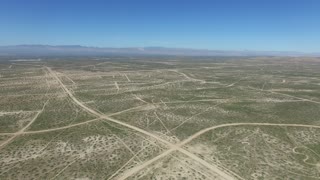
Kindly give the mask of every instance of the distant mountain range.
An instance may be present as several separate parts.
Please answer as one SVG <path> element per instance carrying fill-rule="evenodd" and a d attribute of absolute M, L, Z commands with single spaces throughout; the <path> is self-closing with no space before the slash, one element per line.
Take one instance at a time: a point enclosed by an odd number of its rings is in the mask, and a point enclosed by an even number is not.
<path fill-rule="evenodd" d="M 303 56 L 320 57 L 320 53 L 307 53 L 297 52 L 275 51 L 233 51 L 213 50 L 199 49 L 177 48 L 154 47 L 132 48 L 110 48 L 90 47 L 75 45 L 63 45 L 59 46 L 45 45 L 18 45 L 16 46 L 0 46 L 0 56 L 93 56 L 116 55 L 165 55 L 188 56 Z"/>

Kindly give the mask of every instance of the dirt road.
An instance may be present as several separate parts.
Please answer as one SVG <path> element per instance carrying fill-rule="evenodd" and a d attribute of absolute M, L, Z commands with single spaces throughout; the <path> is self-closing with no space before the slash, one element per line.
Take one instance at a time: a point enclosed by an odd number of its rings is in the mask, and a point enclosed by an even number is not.
<path fill-rule="evenodd" d="M 240 126 L 270 126 L 287 127 L 299 127 L 312 128 L 316 128 L 320 129 L 320 126 L 312 125 L 294 124 L 285 124 L 267 123 L 232 123 L 228 124 L 225 124 L 214 126 L 201 130 L 198 132 L 189 137 L 180 143 L 178 146 L 182 146 L 190 142 L 194 139 L 203 134 L 211 130 L 213 130 L 219 128 L 225 127 Z"/>
<path fill-rule="evenodd" d="M 44 104 L 42 108 L 34 117 L 29 123 L 17 132 L 12 134 L 14 135 L 2 143 L 0 145 L 0 149 L 2 149 L 4 147 L 14 139 L 18 136 L 24 133 L 26 129 L 28 129 L 37 118 L 42 112 L 47 104 L 49 100 L 47 100 Z"/>
<path fill-rule="evenodd" d="M 74 96 L 69 89 L 65 86 L 57 75 L 51 68 L 47 67 L 46 67 L 49 72 L 59 83 L 63 89 L 70 97 L 73 101 L 85 110 L 98 117 L 107 120 L 134 130 L 141 133 L 153 138 L 165 144 L 170 147 L 171 150 L 167 153 L 169 154 L 172 150 L 173 151 L 177 150 L 186 155 L 192 159 L 200 163 L 209 169 L 213 171 L 226 179 L 230 180 L 235 178 L 227 173 L 226 173 L 221 170 L 216 166 L 208 163 L 191 153 L 185 150 L 180 148 L 180 147 L 169 142 L 149 132 L 139 128 L 131 125 L 112 118 L 103 114 L 101 114 L 98 112 L 88 107 L 81 102 L 76 98 Z M 130 172 L 134 174 L 139 170 L 135 171 L 130 170 Z M 143 168 L 148 166 L 148 164 L 144 164 Z M 161 155 L 160 158 L 162 157 Z"/>

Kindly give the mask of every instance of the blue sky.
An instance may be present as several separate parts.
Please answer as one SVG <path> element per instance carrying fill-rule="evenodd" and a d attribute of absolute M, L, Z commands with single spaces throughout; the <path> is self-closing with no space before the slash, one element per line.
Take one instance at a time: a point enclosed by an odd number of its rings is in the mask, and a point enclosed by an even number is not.
<path fill-rule="evenodd" d="M 224 50 L 265 50 L 288 51 L 320 52 L 320 0 L 314 0 L 85 0 L 0 0 L 0 45 L 33 44 L 72 45 L 80 45 L 104 47 L 132 47 L 155 46 L 215 49 Z"/>

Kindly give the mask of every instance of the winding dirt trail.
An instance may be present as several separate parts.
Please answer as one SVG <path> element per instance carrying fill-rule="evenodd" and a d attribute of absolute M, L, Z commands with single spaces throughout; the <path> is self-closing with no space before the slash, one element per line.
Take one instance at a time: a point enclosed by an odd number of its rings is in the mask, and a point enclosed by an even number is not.
<path fill-rule="evenodd" d="M 314 103 L 319 104 L 320 104 L 320 103 L 319 101 L 315 101 L 310 99 L 303 98 L 291 95 L 279 92 L 268 90 L 264 90 L 256 88 L 249 86 L 247 88 L 259 91 L 266 92 L 273 94 L 277 94 L 293 98 L 305 101 Z"/>
<path fill-rule="evenodd" d="M 182 148 L 186 144 L 190 142 L 201 135 L 209 131 L 216 129 L 225 127 L 240 126 L 268 126 L 291 127 L 320 128 L 320 126 L 311 125 L 295 124 L 286 124 L 264 123 L 236 123 L 224 124 L 210 127 L 202 130 L 194 134 L 178 144 L 173 144 L 149 132 L 139 128 L 126 123 L 120 121 L 110 117 L 111 116 L 119 114 L 144 107 L 150 106 L 150 104 L 132 108 L 107 115 L 98 112 L 88 107 L 78 100 L 68 88 L 64 85 L 55 72 L 48 67 L 46 68 L 49 72 L 59 83 L 63 89 L 69 96 L 74 102 L 84 109 L 94 115 L 98 118 L 87 121 L 62 127 L 43 130 L 35 131 L 25 131 L 36 119 L 41 112 L 44 108 L 46 104 L 44 105 L 42 110 L 23 128 L 19 131 L 15 133 L 1 133 L 0 135 L 14 135 L 0 145 L 0 149 L 13 140 L 13 139 L 22 134 L 29 134 L 42 133 L 60 130 L 77 126 L 97 121 L 104 119 L 121 125 L 139 132 L 155 139 L 167 145 L 170 148 L 159 155 L 125 172 L 119 179 L 125 179 L 133 175 L 139 171 L 147 167 L 158 160 L 170 154 L 175 151 L 178 151 L 186 155 L 196 161 L 200 163 L 212 171 L 218 174 L 225 179 L 233 179 L 237 178 L 242 179 L 241 177 L 234 173 L 230 172 L 222 167 L 210 164 L 197 156 Z M 301 100 L 307 101 L 315 103 L 320 104 L 320 102 L 314 101 L 285 94 L 281 93 L 263 90 L 258 89 L 250 87 L 252 89 L 283 95 Z M 220 99 L 213 99 L 211 100 L 197 100 L 200 101 L 216 101 Z M 166 102 L 169 103 L 181 103 L 180 102 Z M 155 104 L 152 105 L 155 106 Z"/>
<path fill-rule="evenodd" d="M 34 117 L 29 123 L 17 132 L 12 134 L 13 136 L 6 140 L 2 143 L 0 145 L 0 149 L 1 149 L 11 142 L 14 139 L 18 136 L 22 134 L 24 134 L 25 130 L 31 126 L 32 124 L 43 111 L 45 107 L 49 101 L 48 99 L 44 104 L 42 108 Z"/>
<path fill-rule="evenodd" d="M 139 128 L 112 118 L 109 116 L 100 113 L 88 107 L 81 102 L 76 98 L 74 96 L 70 90 L 65 86 L 56 74 L 56 73 L 52 71 L 48 66 L 47 69 L 60 84 L 61 86 L 74 102 L 87 111 L 95 115 L 100 118 L 107 120 L 126 127 L 139 132 L 155 139 L 167 145 L 170 148 L 154 158 L 143 163 L 125 172 L 119 179 L 125 179 L 133 175 L 139 171 L 147 167 L 158 160 L 166 156 L 174 151 L 178 151 L 186 155 L 196 161 L 200 163 L 206 167 L 219 175 L 225 179 L 235 179 L 235 177 L 242 179 L 241 177 L 231 172 L 231 173 L 223 168 L 215 165 L 210 164 L 197 156 L 189 152 L 181 147 L 188 143 L 194 139 L 207 132 L 218 128 L 236 126 L 268 126 L 291 127 L 299 127 L 316 128 L 320 128 L 320 126 L 311 125 L 293 124 L 285 124 L 263 123 L 240 123 L 224 124 L 210 127 L 202 130 L 198 132 L 176 145 L 169 142 L 149 132 Z M 298 98 L 302 100 L 311 101 L 311 100 L 300 98 Z M 82 123 L 84 124 L 96 120 L 93 120 Z"/>
<path fill-rule="evenodd" d="M 118 93 L 120 89 L 118 84 L 115 80 L 114 84 L 117 90 L 117 94 Z"/>
<path fill-rule="evenodd" d="M 101 120 L 100 118 L 96 118 L 88 121 L 87 121 L 75 124 L 71 124 L 66 126 L 55 128 L 47 129 L 43 130 L 31 131 L 26 131 L 21 134 L 34 134 L 43 133 L 55 131 L 66 129 L 82 125 L 90 123 Z"/>
<path fill-rule="evenodd" d="M 225 127 L 244 126 L 268 126 L 289 127 L 320 128 L 320 126 L 313 125 L 293 124 L 287 124 L 265 123 L 237 123 L 223 124 L 210 127 L 199 131 L 178 144 L 173 144 L 149 132 L 139 128 L 112 118 L 109 116 L 115 115 L 132 110 L 147 106 L 136 107 L 118 112 L 108 115 L 103 114 L 96 111 L 88 107 L 78 100 L 68 88 L 64 85 L 55 72 L 48 67 L 46 68 L 49 72 L 59 83 L 63 89 L 70 97 L 73 101 L 85 110 L 98 117 L 88 121 L 70 125 L 62 127 L 43 130 L 35 131 L 26 131 L 37 118 L 42 111 L 45 107 L 48 101 L 44 105 L 41 111 L 39 111 L 35 117 L 22 129 L 15 133 L 1 133 L 0 135 L 13 135 L 11 137 L 0 145 L 0 149 L 12 141 L 13 139 L 22 134 L 29 134 L 42 133 L 60 130 L 77 126 L 97 121 L 104 119 L 126 127 L 139 132 L 155 139 L 167 145 L 170 148 L 152 159 L 148 160 L 137 166 L 125 172 L 119 179 L 125 179 L 133 175 L 139 171 L 147 167 L 153 163 L 170 154 L 175 151 L 178 151 L 186 155 L 192 159 L 200 163 L 207 168 L 216 173 L 225 179 L 236 179 L 234 178 L 242 179 L 241 177 L 234 173 L 222 167 L 210 164 L 192 153 L 182 148 L 182 147 L 196 138 L 209 131 L 216 129 Z M 271 93 L 280 94 L 298 99 L 315 103 L 320 104 L 320 102 L 315 101 L 308 99 L 301 98 L 281 93 L 251 88 L 256 90 L 269 92 Z"/>
<path fill-rule="evenodd" d="M 150 104 L 135 94 L 132 95 L 138 100 L 144 103 Z"/>
<path fill-rule="evenodd" d="M 124 73 L 124 75 L 129 83 L 130 81 L 131 83 L 131 81 L 127 75 L 127 74 Z"/>
<path fill-rule="evenodd" d="M 51 68 L 47 67 L 46 68 L 49 72 L 59 83 L 63 89 L 70 97 L 73 101 L 85 110 L 98 117 L 123 126 L 141 133 L 153 138 L 165 144 L 171 148 L 167 151 L 167 155 L 168 154 L 173 151 L 177 150 L 186 155 L 192 159 L 200 163 L 225 179 L 230 180 L 235 179 L 233 176 L 221 170 L 216 166 L 208 163 L 195 155 L 183 149 L 178 146 L 167 141 L 149 132 L 139 128 L 131 125 L 112 118 L 103 114 L 100 113 L 88 107 L 81 102 L 76 98 L 74 96 L 69 89 L 65 86 L 57 75 Z M 148 166 L 150 162 L 148 160 L 147 163 L 143 163 L 142 166 L 137 166 L 137 168 L 134 168 L 124 174 L 123 178 L 119 178 L 121 179 L 125 179 L 136 173 L 138 171 Z M 155 157 L 158 159 L 165 156 L 166 154 Z"/>
<path fill-rule="evenodd" d="M 193 159 L 199 161 L 197 162 L 201 161 L 201 164 L 206 164 L 209 166 L 213 166 L 210 164 L 208 165 L 208 163 L 197 156 L 193 154 L 182 148 L 184 145 L 190 142 L 201 135 L 209 131 L 216 129 L 225 127 L 242 126 L 269 126 L 290 127 L 299 127 L 312 128 L 316 128 L 320 129 L 320 126 L 311 125 L 295 124 L 285 124 L 265 123 L 232 123 L 228 124 L 224 124 L 210 127 L 202 130 L 196 133 L 191 136 L 170 149 L 167 150 L 154 158 L 147 161 L 142 164 L 131 169 L 123 175 L 120 179 L 122 180 L 127 178 L 133 175 L 139 171 L 147 167 L 151 164 L 177 150 L 187 155 Z M 234 173 L 230 172 L 233 176 L 238 178 L 239 179 L 243 179 L 238 175 Z M 216 172 L 218 172 L 216 171 L 224 168 L 220 167 L 216 169 L 210 169 Z M 221 176 L 226 179 L 230 179 L 230 176 Z"/>
<path fill-rule="evenodd" d="M 193 81 L 197 81 L 201 83 L 206 83 L 206 81 L 204 80 L 193 78 L 184 73 L 177 70 L 169 70 L 171 71 L 179 74 L 186 78 L 188 80 Z"/>
<path fill-rule="evenodd" d="M 218 128 L 228 127 L 239 126 L 270 126 L 287 127 L 299 127 L 312 128 L 316 128 L 320 129 L 320 126 L 313 125 L 295 124 L 285 124 L 267 123 L 231 123 L 229 124 L 225 124 L 214 126 L 201 130 L 198 132 L 189 137 L 180 143 L 178 146 L 180 146 L 180 147 L 190 142 L 194 139 L 207 132 Z"/>

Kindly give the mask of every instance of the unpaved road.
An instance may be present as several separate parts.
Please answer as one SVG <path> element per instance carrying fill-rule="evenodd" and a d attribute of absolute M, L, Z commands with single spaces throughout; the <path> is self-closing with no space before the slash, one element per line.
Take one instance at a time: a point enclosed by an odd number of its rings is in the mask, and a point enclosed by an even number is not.
<path fill-rule="evenodd" d="M 190 142 L 201 135 L 209 131 L 216 129 L 225 127 L 240 126 L 268 126 L 289 127 L 299 127 L 312 128 L 316 128 L 320 129 L 320 126 L 311 125 L 295 124 L 285 124 L 265 123 L 232 123 L 228 124 L 224 124 L 210 127 L 202 130 L 196 133 L 191 136 L 170 149 L 167 150 L 154 158 L 147 161 L 142 164 L 131 169 L 120 177 L 121 180 L 125 179 L 133 175 L 139 171 L 147 167 L 151 164 L 164 157 L 168 155 L 174 151 L 177 150 L 187 155 L 193 159 L 198 159 L 195 161 L 201 161 L 201 164 L 207 164 L 208 166 L 205 167 L 209 167 L 213 165 L 209 164 L 209 166 L 208 163 L 197 156 L 183 149 L 184 148 L 181 147 Z M 220 167 L 218 168 L 210 169 L 214 171 L 215 172 L 219 171 L 224 168 Z M 231 174 L 239 179 L 243 179 L 238 175 L 234 173 Z M 231 177 L 229 176 L 222 176 L 223 178 L 228 179 Z M 221 175 L 221 172 L 217 174 Z"/>
<path fill-rule="evenodd" d="M 39 115 L 41 114 L 49 100 L 47 100 L 44 104 L 42 108 L 29 123 L 24 127 L 17 132 L 13 134 L 14 135 L 2 143 L 0 145 L 0 149 L 2 149 L 4 147 L 14 139 L 18 136 L 24 133 L 26 129 L 30 127 L 32 123 L 36 120 Z"/>
<path fill-rule="evenodd" d="M 85 110 L 98 117 L 97 118 L 84 122 L 70 125 L 62 127 L 44 130 L 36 131 L 25 131 L 36 119 L 37 117 L 42 111 L 39 112 L 32 121 L 29 122 L 28 125 L 16 133 L 12 133 L 13 136 L 0 145 L 0 150 L 2 146 L 3 147 L 16 137 L 22 134 L 27 134 L 40 133 L 59 130 L 77 126 L 89 123 L 103 119 L 107 120 L 126 127 L 132 129 L 155 139 L 167 145 L 170 148 L 159 155 L 125 172 L 119 179 L 125 179 L 133 175 L 143 169 L 147 167 L 158 160 L 170 154 L 175 151 L 178 151 L 186 155 L 192 159 L 200 163 L 204 166 L 220 176 L 221 178 L 226 179 L 236 179 L 234 178 L 242 179 L 241 177 L 225 168 L 210 164 L 197 156 L 182 148 L 186 144 L 190 142 L 201 135 L 211 130 L 225 127 L 240 126 L 268 126 L 291 127 L 320 128 L 320 126 L 311 125 L 295 124 L 286 124 L 264 123 L 234 123 L 218 125 L 207 128 L 200 131 L 194 134 L 178 144 L 173 144 L 149 132 L 139 128 L 126 123 L 120 121 L 110 117 L 112 114 L 108 116 L 104 114 L 98 112 L 88 107 L 81 102 L 76 98 L 74 96 L 70 90 L 64 85 L 55 72 L 48 67 L 46 68 L 50 73 L 59 83 L 63 89 L 70 97 L 73 101 Z M 308 101 L 320 104 L 320 102 L 314 101 L 308 99 L 300 98 L 293 96 L 281 93 L 271 92 L 288 96 L 296 98 L 301 100 Z M 119 111 L 122 112 L 126 112 L 129 110 Z M 8 135 L 11 133 L 6 133 L 4 134 Z M 130 110 L 137 109 L 136 107 Z M 43 108 L 46 106 L 44 104 Z"/>
<path fill-rule="evenodd" d="M 120 89 L 118 83 L 115 81 L 114 83 L 117 90 L 118 93 Z"/>
<path fill-rule="evenodd" d="M 131 81 L 128 76 L 124 73 L 124 75 L 126 78 L 128 82 L 132 82 Z"/>
<path fill-rule="evenodd" d="M 74 96 L 68 88 L 64 85 L 60 79 L 52 69 L 48 67 L 46 67 L 47 69 L 52 75 L 59 83 L 64 90 L 70 97 L 73 101 L 85 110 L 96 116 L 107 120 L 134 130 L 153 138 L 169 146 L 172 151 L 177 150 L 186 155 L 192 159 L 200 163 L 217 174 L 226 179 L 235 179 L 234 177 L 226 173 L 221 170 L 216 166 L 208 163 L 191 153 L 181 148 L 180 147 L 169 142 L 149 132 L 139 128 L 131 125 L 112 118 L 103 114 L 101 114 L 98 112 L 86 106 L 76 98 Z M 132 174 L 126 172 L 125 174 L 129 175 L 128 177 L 132 175 Z M 142 168 L 149 166 L 148 165 L 148 164 L 143 166 Z M 133 174 L 138 171 L 131 171 Z M 168 155 L 171 152 L 169 151 Z"/>
<path fill-rule="evenodd" d="M 150 104 L 138 96 L 134 94 L 132 95 L 138 100 L 144 103 Z"/>
<path fill-rule="evenodd" d="M 268 90 L 264 90 L 256 88 L 249 86 L 247 88 L 259 91 L 272 93 L 273 94 L 277 94 L 293 98 L 301 100 L 310 102 L 318 104 L 320 104 L 320 102 L 318 101 L 316 101 L 308 99 L 295 96 L 279 92 L 272 91 Z"/>
<path fill-rule="evenodd" d="M 188 80 L 193 81 L 197 81 L 202 83 L 206 83 L 206 81 L 204 80 L 193 78 L 184 73 L 177 70 L 171 70 L 171 71 L 179 74 L 183 76 Z"/>
<path fill-rule="evenodd" d="M 180 143 L 178 146 L 182 146 L 188 143 L 199 136 L 211 130 L 213 130 L 219 128 L 225 127 L 240 126 L 270 126 L 287 127 L 299 127 L 312 128 L 316 128 L 320 129 L 320 126 L 312 125 L 294 124 L 285 124 L 267 123 L 231 123 L 229 124 L 225 124 L 214 126 L 201 130 L 198 132 L 189 137 Z"/>

